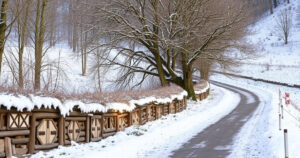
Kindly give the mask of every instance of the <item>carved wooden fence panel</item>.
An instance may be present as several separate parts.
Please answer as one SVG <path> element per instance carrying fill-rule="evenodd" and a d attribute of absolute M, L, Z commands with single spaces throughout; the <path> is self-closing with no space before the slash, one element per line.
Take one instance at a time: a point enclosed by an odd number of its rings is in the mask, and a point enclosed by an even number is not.
<path fill-rule="evenodd" d="M 109 136 L 113 135 L 118 131 L 120 131 L 132 125 L 142 125 L 149 121 L 152 121 L 161 118 L 163 115 L 172 114 L 179 112 L 186 108 L 187 101 L 185 97 L 183 100 L 175 100 L 167 104 L 157 104 L 153 103 L 138 107 L 132 111 L 123 113 L 116 111 L 110 111 L 106 113 L 83 113 L 75 109 L 67 117 L 63 117 L 57 109 L 36 109 L 32 112 L 19 112 L 15 110 L 9 110 L 0 108 L 0 157 L 8 157 L 14 155 L 22 155 L 28 153 L 34 153 L 40 150 L 47 150 L 55 148 L 59 145 L 70 145 L 72 140 L 79 143 L 94 141 L 98 141 Z M 197 96 L 203 100 L 209 93 L 208 91 Z"/>

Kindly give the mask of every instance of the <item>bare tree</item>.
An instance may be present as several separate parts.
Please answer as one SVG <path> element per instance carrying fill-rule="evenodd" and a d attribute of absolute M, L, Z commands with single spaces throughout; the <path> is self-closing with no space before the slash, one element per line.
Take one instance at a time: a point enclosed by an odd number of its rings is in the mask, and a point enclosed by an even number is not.
<path fill-rule="evenodd" d="M 26 36 L 27 30 L 28 21 L 29 17 L 29 11 L 31 3 L 31 0 L 29 0 L 25 2 L 23 0 L 22 4 L 26 6 L 24 12 L 21 13 L 23 13 L 17 20 L 17 24 L 18 42 L 18 63 L 18 82 L 19 88 L 23 88 L 24 87 L 23 70 L 23 56 L 25 44 L 25 40 L 26 41 L 28 37 Z M 20 1 L 19 3 L 21 3 Z"/>
<path fill-rule="evenodd" d="M 2 0 L 1 8 L 0 21 L 0 72 L 1 74 L 2 66 L 2 58 L 4 53 L 5 45 L 6 42 L 11 32 L 12 28 L 13 25 L 23 9 L 23 7 L 19 5 L 21 4 L 19 3 L 6 0 Z M 11 16 L 8 16 L 9 9 L 12 14 Z M 7 17 L 10 17 L 10 19 L 7 19 Z M 12 2 L 11 4 L 8 2 Z M 18 11 L 15 11 L 16 10 Z"/>
<path fill-rule="evenodd" d="M 200 56 L 204 55 L 212 60 L 223 60 L 222 55 L 220 53 L 228 48 L 235 47 L 240 43 L 232 42 L 237 39 L 244 33 L 244 22 L 246 21 L 245 6 L 243 2 L 230 1 L 222 2 L 214 0 L 165 0 L 161 1 L 157 0 L 131 0 L 127 1 L 119 0 L 105 0 L 101 1 L 95 1 L 92 8 L 95 8 L 91 14 L 97 23 L 90 23 L 90 29 L 102 28 L 99 31 L 101 38 L 96 48 L 101 47 L 105 47 L 117 52 L 117 55 L 112 56 L 108 59 L 111 64 L 120 66 L 124 68 L 123 75 L 131 79 L 134 73 L 144 73 L 140 83 L 148 76 L 155 76 L 159 78 L 163 87 L 170 83 L 174 83 L 182 87 L 188 92 L 189 96 L 195 99 L 195 95 L 193 87 L 193 79 L 194 65 Z M 120 60 L 120 56 L 126 60 Z"/>
<path fill-rule="evenodd" d="M 106 50 L 102 50 L 99 48 L 97 49 L 96 49 L 95 53 L 91 54 L 94 55 L 94 61 L 92 62 L 93 64 L 91 68 L 90 69 L 91 73 L 92 72 L 93 77 L 96 81 L 97 88 L 99 92 L 102 92 L 102 81 L 103 75 L 107 72 L 105 72 L 103 67 L 102 66 L 105 61 L 106 60 L 102 60 L 102 56 L 103 57 L 105 56 L 103 55 L 105 51 Z"/>
<path fill-rule="evenodd" d="M 288 39 L 290 35 L 291 31 L 292 23 L 292 18 L 291 11 L 287 9 L 283 9 L 285 10 L 280 11 L 276 20 L 277 24 L 276 22 L 276 26 L 275 28 L 278 33 L 279 36 L 284 38 L 284 43 L 287 44 L 288 44 Z"/>
<path fill-rule="evenodd" d="M 2 65 L 2 59 L 4 51 L 5 44 L 6 40 L 7 21 L 7 12 L 8 4 L 8 0 L 3 0 L 2 2 L 1 9 L 0 26 L 0 71 L 1 73 Z"/>
<path fill-rule="evenodd" d="M 36 90 L 40 90 L 40 85 L 41 83 L 40 78 L 41 80 L 42 62 L 43 50 L 45 30 L 45 17 L 47 4 L 48 0 L 42 0 L 42 5 L 40 4 L 41 2 L 41 0 L 37 0 L 36 16 L 35 25 L 35 66 L 34 89 Z"/>

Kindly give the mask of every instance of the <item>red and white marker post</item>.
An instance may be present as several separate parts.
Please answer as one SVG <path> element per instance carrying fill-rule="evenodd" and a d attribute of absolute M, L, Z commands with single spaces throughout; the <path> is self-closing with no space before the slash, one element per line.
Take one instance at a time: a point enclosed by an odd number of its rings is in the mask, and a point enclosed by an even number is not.
<path fill-rule="evenodd" d="M 286 92 L 285 95 L 284 99 L 285 97 L 285 103 L 287 107 L 291 102 L 290 99 L 290 94 Z"/>

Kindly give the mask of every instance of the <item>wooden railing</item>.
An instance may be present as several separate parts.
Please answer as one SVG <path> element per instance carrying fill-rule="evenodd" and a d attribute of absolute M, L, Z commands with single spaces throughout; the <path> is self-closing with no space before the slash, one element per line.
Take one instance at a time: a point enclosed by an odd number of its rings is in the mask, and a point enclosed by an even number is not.
<path fill-rule="evenodd" d="M 12 108 L 8 110 L 5 105 L 1 105 L 0 112 L 0 157 L 4 157 L 17 156 L 25 154 L 32 154 L 42 150 L 47 150 L 55 148 L 59 145 L 71 145 L 71 141 L 74 141 L 78 143 L 84 143 L 98 141 L 114 134 L 132 125 L 142 125 L 149 121 L 153 121 L 162 117 L 162 116 L 183 111 L 187 105 L 187 99 L 185 95 L 182 99 L 175 98 L 171 102 L 165 103 L 161 103 L 153 102 L 142 105 L 136 105 L 135 109 L 128 111 L 119 111 L 116 109 L 112 109 L 105 112 L 98 112 L 100 111 L 85 113 L 81 112 L 78 108 L 74 108 L 72 112 L 70 112 L 68 116 L 64 117 L 58 109 L 41 108 L 30 111 L 23 110 L 22 112 L 18 111 L 17 108 Z M 208 96 L 209 92 L 208 82 L 206 85 L 198 86 L 197 91 L 202 93 L 197 93 L 198 100 L 202 100 Z"/>

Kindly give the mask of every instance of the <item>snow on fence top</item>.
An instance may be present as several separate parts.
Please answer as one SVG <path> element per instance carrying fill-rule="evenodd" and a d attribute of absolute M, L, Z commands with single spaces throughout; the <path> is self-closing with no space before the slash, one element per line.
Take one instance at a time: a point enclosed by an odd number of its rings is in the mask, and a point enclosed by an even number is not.
<path fill-rule="evenodd" d="M 26 110 L 31 111 L 35 108 L 41 109 L 42 107 L 50 109 L 53 108 L 58 108 L 63 116 L 65 116 L 72 112 L 74 107 L 77 106 L 81 111 L 86 113 L 93 112 L 106 112 L 109 110 L 130 111 L 134 110 L 137 106 L 141 106 L 152 103 L 157 104 L 164 104 L 169 103 L 176 99 L 181 101 L 186 95 L 187 97 L 187 92 L 178 86 L 170 86 L 152 90 L 134 91 L 129 91 L 106 93 L 88 93 L 78 96 L 74 95 L 70 96 L 64 95 L 47 95 L 39 96 L 35 94 L 23 95 L 25 94 L 18 94 L 4 93 L 0 94 L 0 105 L 5 107 L 9 110 L 13 107 L 20 111 Z M 195 86 L 195 90 L 196 94 L 204 93 L 209 87 L 209 83 L 206 81 L 202 81 Z"/>
<path fill-rule="evenodd" d="M 194 86 L 195 94 L 200 94 L 206 92 L 209 88 L 210 86 L 208 82 L 203 80 L 201 80 L 199 84 L 197 84 Z"/>

